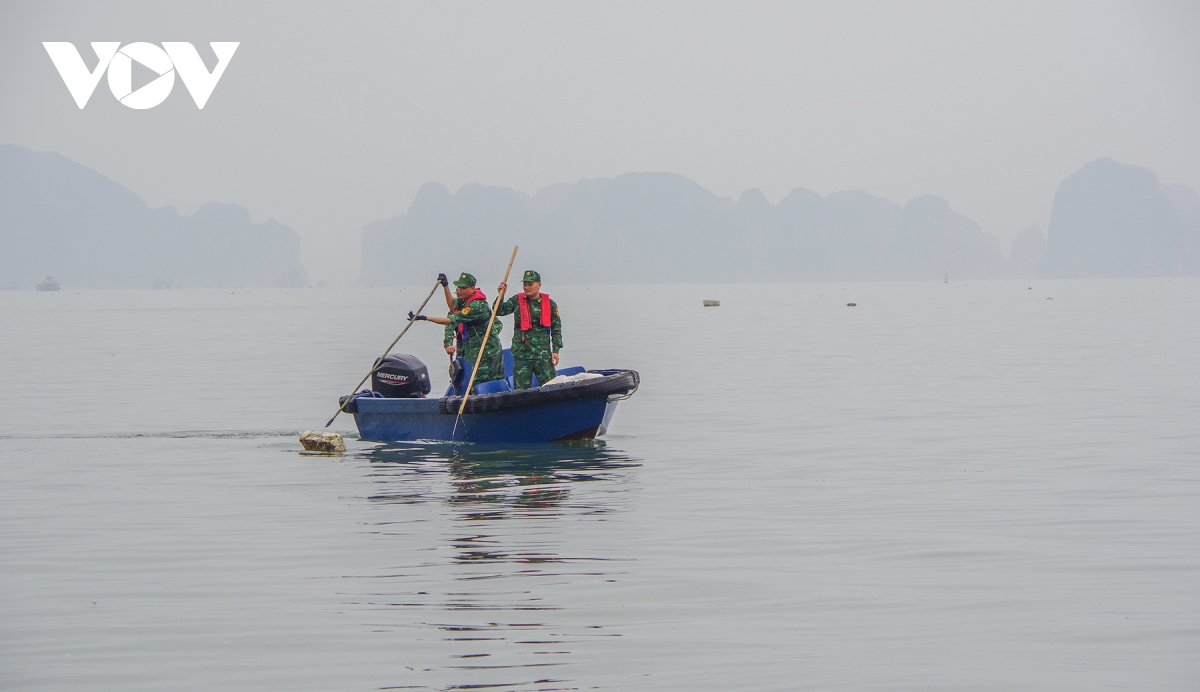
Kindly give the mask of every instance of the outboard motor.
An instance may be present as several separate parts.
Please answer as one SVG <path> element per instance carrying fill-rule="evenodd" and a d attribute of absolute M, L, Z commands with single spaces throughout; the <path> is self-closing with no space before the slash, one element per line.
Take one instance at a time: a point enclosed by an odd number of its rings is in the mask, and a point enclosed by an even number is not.
<path fill-rule="evenodd" d="M 424 363 L 414 356 L 406 354 L 393 354 L 386 357 L 372 375 L 372 390 L 377 391 L 386 398 L 419 398 L 431 392 L 431 384 L 427 367 Z"/>

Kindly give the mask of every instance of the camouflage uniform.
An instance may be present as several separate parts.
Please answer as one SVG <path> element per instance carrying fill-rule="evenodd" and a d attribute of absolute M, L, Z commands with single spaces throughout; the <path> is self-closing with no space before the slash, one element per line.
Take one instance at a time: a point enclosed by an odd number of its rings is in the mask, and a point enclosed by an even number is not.
<path fill-rule="evenodd" d="M 557 375 L 550 355 L 562 349 L 561 320 L 556 302 L 550 298 L 551 326 L 547 328 L 541 324 L 541 310 L 544 293 L 528 301 L 531 326 L 529 330 L 521 330 L 520 299 L 519 293 L 501 303 L 497 311 L 497 316 L 515 314 L 511 354 L 514 360 L 513 376 L 515 389 L 529 389 L 532 385 L 532 376 L 536 375 L 540 385 L 548 382 Z M 526 272 L 526 281 L 532 276 L 539 282 L 541 277 L 535 272 Z"/>
<path fill-rule="evenodd" d="M 465 305 L 461 305 L 461 299 L 455 298 L 457 312 L 451 311 L 447 315 L 451 323 L 445 327 L 443 345 L 446 349 L 452 345 L 457 347 L 456 356 L 462 358 L 473 366 L 479 353 L 479 348 L 491 314 L 490 307 L 485 300 L 471 300 Z M 498 319 L 493 326 L 475 377 L 476 384 L 493 380 L 504 379 L 505 375 L 500 335 L 503 325 Z M 457 328 L 460 324 L 464 325 L 465 343 L 458 339 Z"/>

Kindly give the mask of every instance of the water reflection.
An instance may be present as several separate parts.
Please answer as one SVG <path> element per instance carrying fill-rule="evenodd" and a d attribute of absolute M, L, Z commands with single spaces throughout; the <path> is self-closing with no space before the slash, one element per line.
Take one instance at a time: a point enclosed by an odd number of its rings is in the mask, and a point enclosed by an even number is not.
<path fill-rule="evenodd" d="M 483 445 L 399 444 L 380 446 L 363 453 L 367 477 L 373 487 L 368 497 L 378 516 L 369 526 L 370 533 L 388 542 L 383 552 L 400 562 L 382 565 L 359 603 L 373 611 L 372 630 L 405 635 L 415 656 L 396 686 L 414 689 L 574 689 L 569 668 L 605 639 L 620 636 L 611 623 L 592 621 L 591 601 L 603 585 L 620 581 L 625 559 L 620 547 L 606 540 L 605 522 L 631 504 L 639 461 L 598 441 L 503 448 Z"/>

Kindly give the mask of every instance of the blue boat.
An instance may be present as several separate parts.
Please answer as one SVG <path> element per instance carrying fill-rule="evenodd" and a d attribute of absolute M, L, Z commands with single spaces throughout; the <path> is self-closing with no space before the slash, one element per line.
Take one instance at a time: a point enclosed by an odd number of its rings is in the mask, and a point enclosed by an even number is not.
<path fill-rule="evenodd" d="M 353 414 L 362 440 L 384 442 L 426 440 L 483 443 L 534 443 L 561 440 L 591 440 L 607 432 L 619 401 L 630 398 L 641 382 L 637 372 L 630 370 L 586 370 L 580 366 L 558 369 L 556 374 L 568 376 L 559 381 L 525 390 L 512 390 L 512 354 L 504 350 L 506 379 L 477 384 L 475 393 L 468 397 L 464 414 L 458 415 L 466 385 L 470 379 L 470 364 L 459 358 L 451 368 L 452 380 L 444 395 L 438 398 L 424 396 L 430 391 L 427 367 L 416 358 L 408 355 L 387 356 L 377 367 L 372 377 L 372 390 L 359 392 L 350 403 L 343 400 L 345 411 Z"/>

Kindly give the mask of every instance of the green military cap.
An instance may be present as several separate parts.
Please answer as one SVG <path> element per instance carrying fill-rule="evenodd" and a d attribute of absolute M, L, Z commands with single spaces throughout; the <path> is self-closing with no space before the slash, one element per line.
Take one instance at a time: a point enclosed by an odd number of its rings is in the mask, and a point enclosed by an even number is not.
<path fill-rule="evenodd" d="M 526 270 L 524 274 L 522 282 L 540 282 L 541 280 L 540 274 L 538 272 L 531 270 Z"/>
<path fill-rule="evenodd" d="M 472 287 L 476 285 L 476 278 L 472 275 L 468 273 L 462 273 L 458 280 L 454 281 L 453 284 L 458 287 Z"/>

